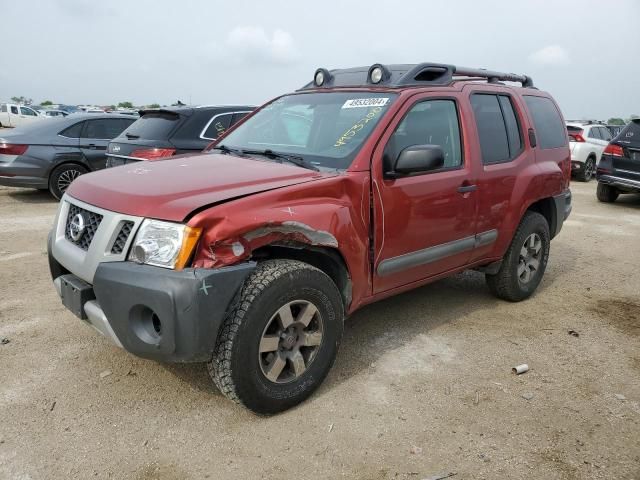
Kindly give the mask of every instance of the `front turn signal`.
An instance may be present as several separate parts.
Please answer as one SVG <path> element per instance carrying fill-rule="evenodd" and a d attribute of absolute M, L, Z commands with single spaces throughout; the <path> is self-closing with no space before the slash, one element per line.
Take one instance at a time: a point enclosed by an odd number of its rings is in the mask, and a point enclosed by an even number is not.
<path fill-rule="evenodd" d="M 184 231 L 181 249 L 177 257 L 175 265 L 175 270 L 181 270 L 186 267 L 200 238 L 202 232 L 202 228 L 186 226 Z"/>

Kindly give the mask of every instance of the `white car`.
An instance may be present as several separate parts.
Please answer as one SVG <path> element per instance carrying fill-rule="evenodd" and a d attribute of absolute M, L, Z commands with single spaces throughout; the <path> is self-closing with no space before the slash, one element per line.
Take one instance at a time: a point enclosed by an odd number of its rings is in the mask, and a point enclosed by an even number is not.
<path fill-rule="evenodd" d="M 47 118 L 60 118 L 68 116 L 70 114 L 67 112 L 62 110 L 48 109 L 46 110 L 41 110 L 40 113 L 43 116 Z"/>
<path fill-rule="evenodd" d="M 33 108 L 22 105 L 14 104 L 4 103 L 0 105 L 0 128 L 15 127 L 30 123 L 33 121 L 38 120 L 43 118 Z"/>
<path fill-rule="evenodd" d="M 581 181 L 587 182 L 591 180 L 595 174 L 596 166 L 599 161 L 604 150 L 612 138 L 610 131 L 605 125 L 593 123 L 577 123 L 567 123 L 567 131 L 569 136 L 571 152 L 572 175 Z"/>

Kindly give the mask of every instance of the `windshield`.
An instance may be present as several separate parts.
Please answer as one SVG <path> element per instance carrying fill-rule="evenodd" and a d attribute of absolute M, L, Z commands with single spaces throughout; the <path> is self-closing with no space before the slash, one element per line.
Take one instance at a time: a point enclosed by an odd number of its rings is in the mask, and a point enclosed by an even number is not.
<path fill-rule="evenodd" d="M 225 137 L 216 147 L 226 146 L 230 149 L 260 151 L 269 150 L 281 154 L 298 156 L 317 168 L 346 169 L 350 164 L 364 142 L 397 95 L 390 93 L 350 92 L 328 92 L 326 93 L 309 93 L 284 96 L 261 110 Z"/>

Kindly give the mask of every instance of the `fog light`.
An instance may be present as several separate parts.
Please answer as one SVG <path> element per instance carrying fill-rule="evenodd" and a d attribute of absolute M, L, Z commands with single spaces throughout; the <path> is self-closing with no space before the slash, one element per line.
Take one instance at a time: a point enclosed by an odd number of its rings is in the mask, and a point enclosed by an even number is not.
<path fill-rule="evenodd" d="M 325 80 L 324 72 L 322 70 L 318 70 L 315 74 L 314 81 L 315 85 L 318 86 L 322 86 Z"/>

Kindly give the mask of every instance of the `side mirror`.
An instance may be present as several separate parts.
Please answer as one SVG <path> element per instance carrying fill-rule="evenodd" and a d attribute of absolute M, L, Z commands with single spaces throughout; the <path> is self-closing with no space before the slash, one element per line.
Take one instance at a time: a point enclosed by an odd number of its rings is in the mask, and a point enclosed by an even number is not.
<path fill-rule="evenodd" d="M 437 145 L 413 145 L 402 150 L 396 161 L 392 171 L 386 173 L 386 176 L 391 178 L 400 176 L 426 172 L 438 169 L 444 167 L 444 153 L 441 147 Z"/>

